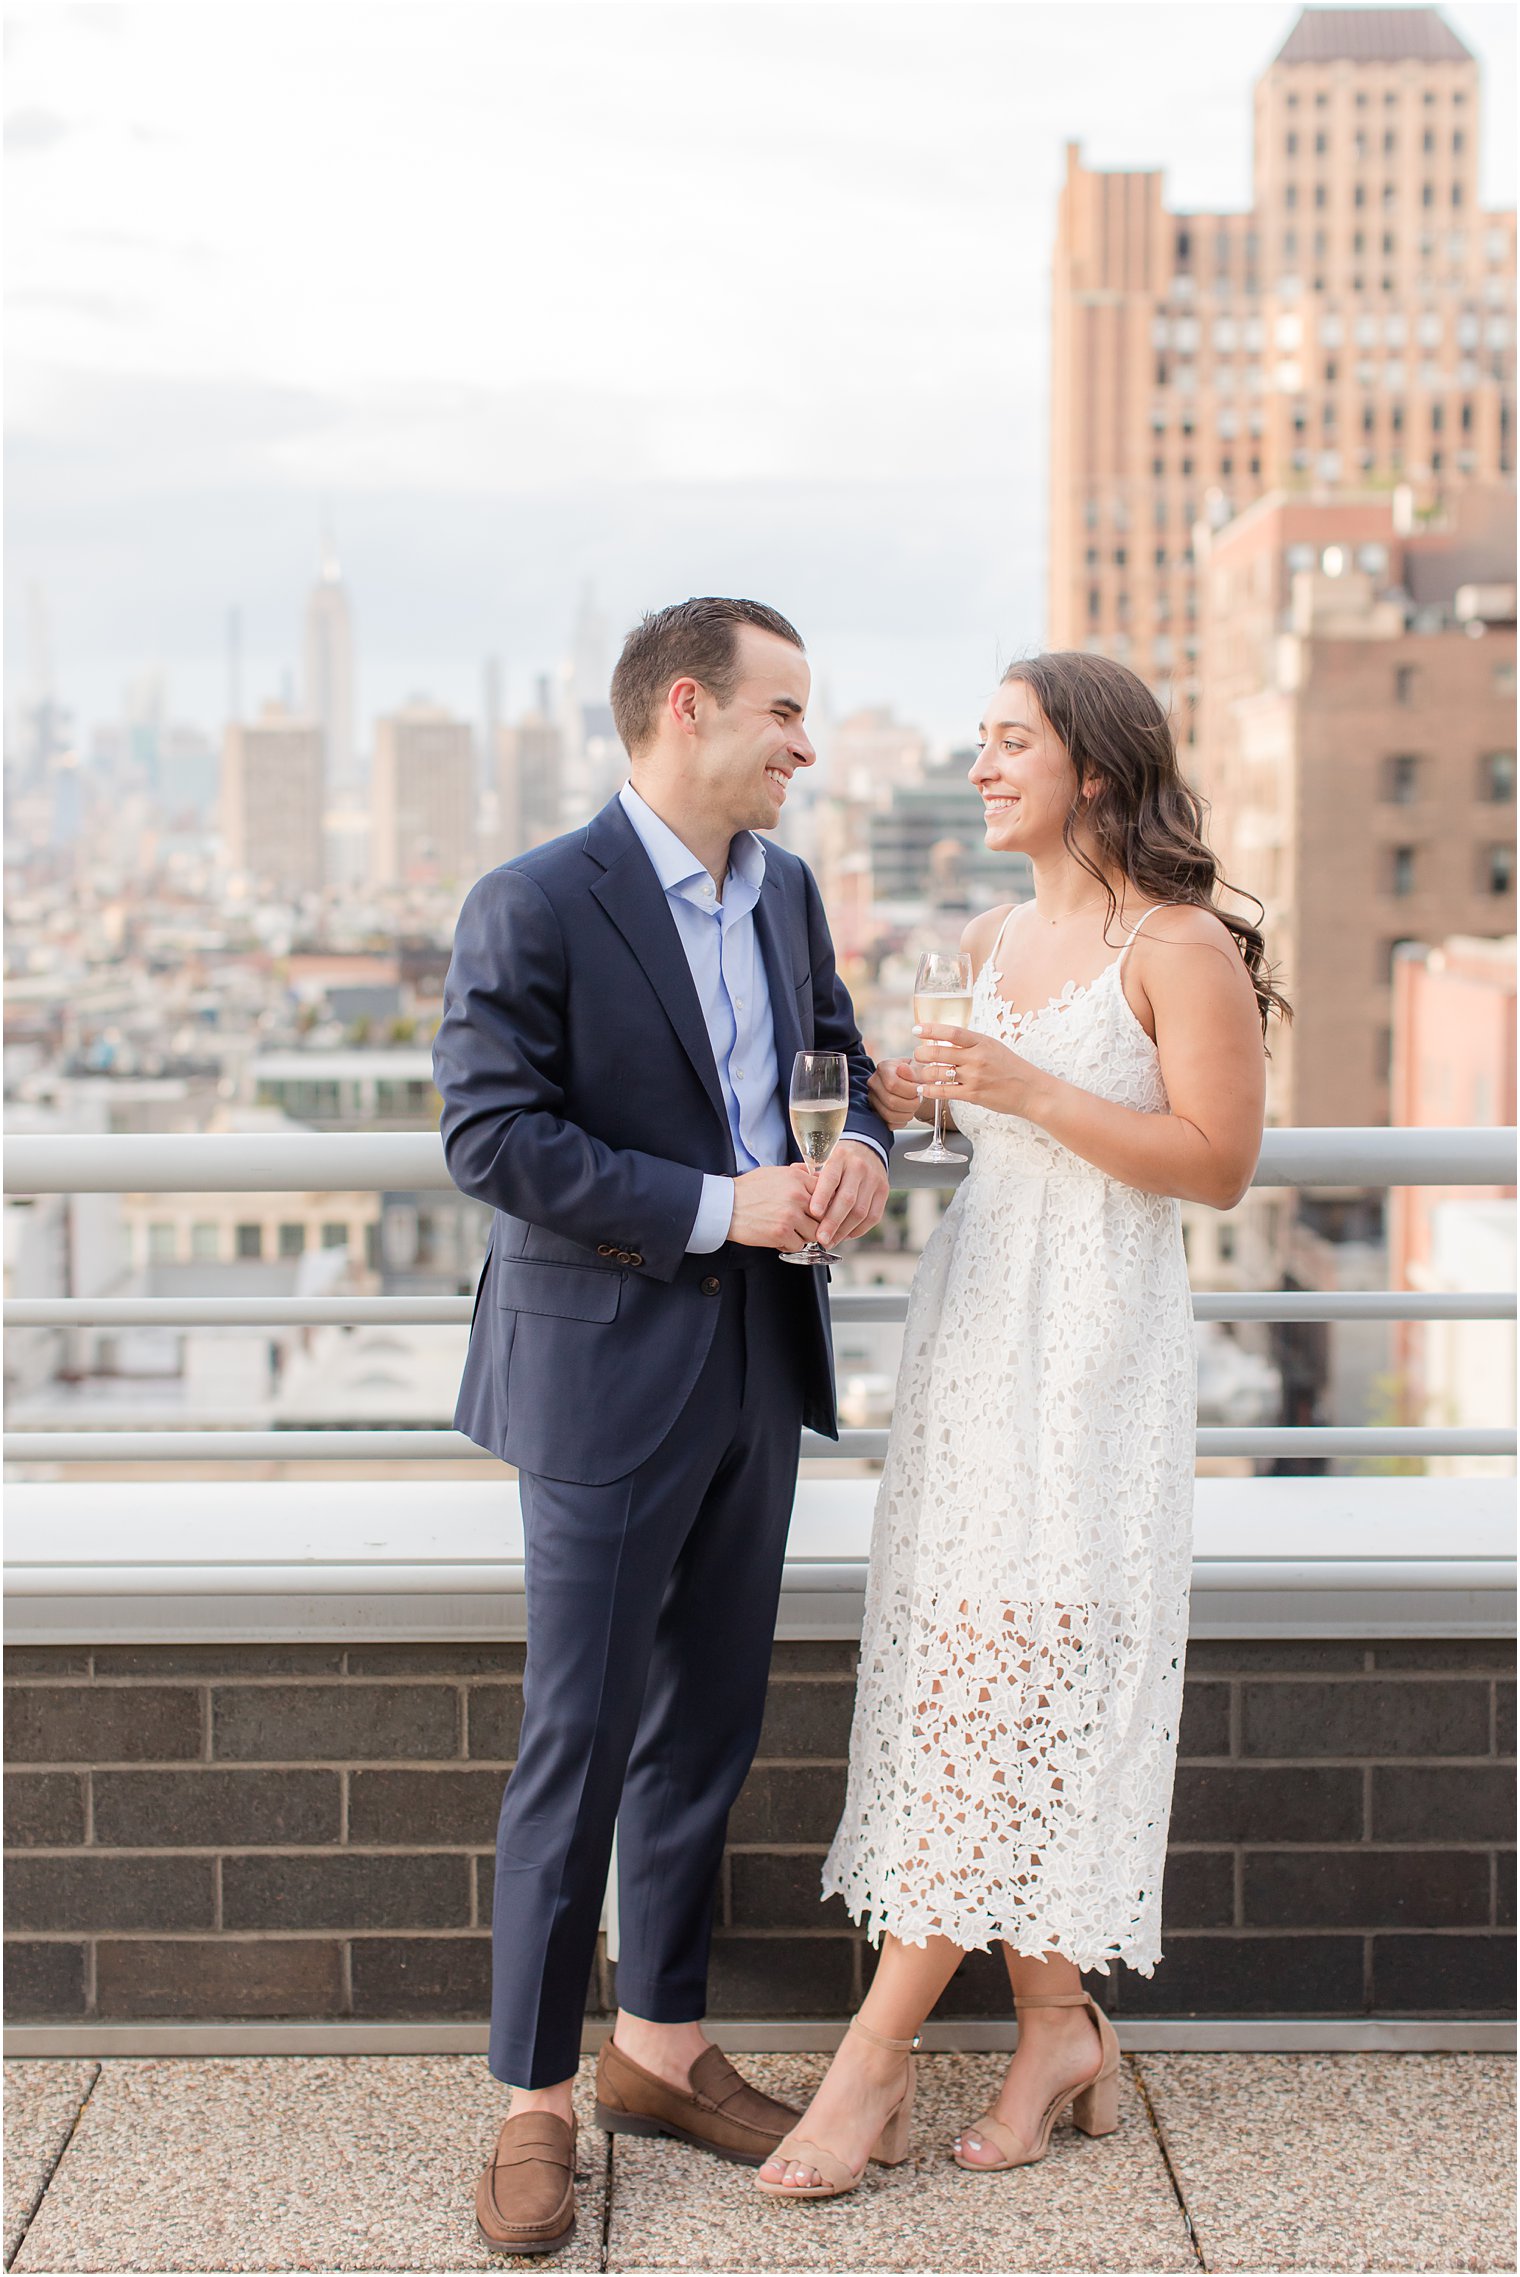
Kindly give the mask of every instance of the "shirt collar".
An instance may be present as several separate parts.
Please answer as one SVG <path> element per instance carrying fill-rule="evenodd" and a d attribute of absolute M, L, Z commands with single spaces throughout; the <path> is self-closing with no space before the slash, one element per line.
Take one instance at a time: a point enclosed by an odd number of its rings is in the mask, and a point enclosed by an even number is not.
<path fill-rule="evenodd" d="M 619 793 L 620 803 L 652 863 L 663 889 L 670 893 L 707 876 L 704 866 L 628 781 Z M 760 839 L 752 831 L 742 831 L 731 841 L 728 878 L 737 880 L 757 896 L 765 874 L 765 853 Z"/>

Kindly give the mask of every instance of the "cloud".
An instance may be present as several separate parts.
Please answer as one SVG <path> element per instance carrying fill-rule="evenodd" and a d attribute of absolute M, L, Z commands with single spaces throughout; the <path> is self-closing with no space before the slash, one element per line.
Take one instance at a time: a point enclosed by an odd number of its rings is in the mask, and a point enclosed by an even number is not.
<path fill-rule="evenodd" d="M 38 287 L 13 289 L 7 297 L 7 304 L 11 311 L 30 308 L 61 312 L 119 325 L 132 324 L 147 314 L 147 304 L 110 293 L 77 289 Z"/>
<path fill-rule="evenodd" d="M 22 156 L 39 153 L 55 146 L 73 131 L 70 122 L 57 113 L 40 107 L 28 107 L 10 113 L 4 123 L 4 144 L 8 155 Z"/>

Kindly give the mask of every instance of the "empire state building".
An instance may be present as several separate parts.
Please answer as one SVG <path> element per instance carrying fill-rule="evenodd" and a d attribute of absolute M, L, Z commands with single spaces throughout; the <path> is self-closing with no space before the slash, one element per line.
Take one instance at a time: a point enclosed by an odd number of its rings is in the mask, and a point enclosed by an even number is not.
<path fill-rule="evenodd" d="M 330 534 L 324 537 L 319 577 L 309 596 L 305 620 L 303 710 L 322 726 L 326 793 L 329 799 L 357 788 L 357 757 L 354 732 L 354 679 L 352 627 L 348 599 Z"/>

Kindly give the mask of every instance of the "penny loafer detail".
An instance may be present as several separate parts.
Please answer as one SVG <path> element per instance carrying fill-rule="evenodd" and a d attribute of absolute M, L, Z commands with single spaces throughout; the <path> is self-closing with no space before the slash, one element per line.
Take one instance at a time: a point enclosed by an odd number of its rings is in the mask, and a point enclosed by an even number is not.
<path fill-rule="evenodd" d="M 534 2111 L 507 2120 L 501 2127 L 493 2154 L 476 2187 L 476 2215 L 479 2238 L 491 2253 L 501 2255 L 528 2255 L 555 2251 L 569 2240 L 575 2227 L 575 2127 L 548 2111 Z"/>
<path fill-rule="evenodd" d="M 788 2106 L 748 2085 L 720 2048 L 710 2045 L 690 2068 L 688 2090 L 682 2091 L 640 2066 L 609 2040 L 600 2051 L 596 2079 L 596 2120 L 606 2132 L 672 2137 L 734 2162 L 759 2167 L 801 2116 Z"/>

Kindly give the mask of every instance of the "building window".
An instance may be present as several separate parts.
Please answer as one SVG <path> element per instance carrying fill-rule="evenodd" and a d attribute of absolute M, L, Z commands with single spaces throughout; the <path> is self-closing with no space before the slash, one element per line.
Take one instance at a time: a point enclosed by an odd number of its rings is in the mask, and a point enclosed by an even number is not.
<path fill-rule="evenodd" d="M 1374 1078 L 1380 1082 L 1387 1082 L 1390 1078 L 1392 1059 L 1392 1028 L 1385 1024 L 1378 1027 L 1374 1032 Z"/>
<path fill-rule="evenodd" d="M 1088 611 L 1089 619 L 1093 621 L 1097 620 L 1101 613 L 1101 596 L 1098 588 L 1090 588 L 1088 592 Z"/>
<path fill-rule="evenodd" d="M 1127 566 L 1127 548 L 1120 547 L 1114 550 L 1114 563 L 1116 567 L 1123 568 Z"/>
<path fill-rule="evenodd" d="M 1435 203 L 1434 184 L 1427 182 L 1422 185 L 1421 200 L 1422 206 L 1426 208 L 1432 208 Z"/>
<path fill-rule="evenodd" d="M 1397 144 L 1396 135 L 1391 129 L 1384 132 L 1382 148 L 1385 155 L 1393 155 L 1396 151 Z"/>
<path fill-rule="evenodd" d="M 220 1257 L 220 1228 L 213 1222 L 195 1222 L 191 1228 L 190 1253 L 194 1261 L 214 1261 Z"/>
<path fill-rule="evenodd" d="M 1486 851 L 1485 885 L 1488 893 L 1495 896 L 1505 896 L 1513 892 L 1515 880 L 1515 850 L 1511 844 L 1491 844 Z"/>
<path fill-rule="evenodd" d="M 324 1250 L 345 1249 L 348 1245 L 348 1227 L 343 1221 L 324 1221 L 321 1227 L 321 1246 Z"/>
<path fill-rule="evenodd" d="M 1481 797 L 1487 804 L 1509 804 L 1514 802 L 1516 794 L 1516 754 L 1512 749 L 1487 753 L 1481 761 Z"/>
<path fill-rule="evenodd" d="M 1409 804 L 1418 799 L 1421 763 L 1417 755 L 1399 754 L 1385 759 L 1383 774 L 1383 798 L 1386 803 Z"/>
<path fill-rule="evenodd" d="M 280 1224 L 278 1232 L 278 1251 L 281 1258 L 288 1259 L 302 1257 L 306 1246 L 306 1227 L 300 1223 L 287 1222 Z"/>
<path fill-rule="evenodd" d="M 1428 128 L 1423 132 L 1422 143 L 1422 151 L 1427 154 L 1433 153 L 1435 146 L 1435 135 L 1433 130 Z"/>
<path fill-rule="evenodd" d="M 1389 848 L 1389 889 L 1394 897 L 1407 897 L 1415 891 L 1416 847 L 1406 845 Z"/>
<path fill-rule="evenodd" d="M 1295 210 L 1297 205 L 1297 186 L 1291 183 L 1286 186 L 1284 194 L 1284 204 L 1286 209 L 1290 211 Z"/>
<path fill-rule="evenodd" d="M 1327 137 L 1324 131 L 1320 131 L 1315 134 L 1314 147 L 1316 155 L 1324 155 L 1327 150 Z"/>
<path fill-rule="evenodd" d="M 1327 190 L 1325 184 L 1321 183 L 1315 186 L 1314 205 L 1316 209 L 1323 210 L 1327 203 Z"/>
<path fill-rule="evenodd" d="M 263 1252 L 263 1229 L 260 1223 L 244 1223 L 235 1228 L 235 1253 L 238 1259 L 259 1259 Z"/>
<path fill-rule="evenodd" d="M 1223 1263 L 1233 1262 L 1236 1255 L 1237 1240 L 1235 1227 L 1223 1222 L 1216 1227 L 1216 1247 L 1218 1259 Z"/>
<path fill-rule="evenodd" d="M 175 1261 L 177 1254 L 177 1228 L 172 1222 L 156 1221 L 148 1225 L 148 1258 L 151 1263 L 170 1263 Z"/>
<path fill-rule="evenodd" d="M 1453 182 L 1451 189 L 1451 197 L 1450 201 L 1453 208 L 1460 208 L 1463 203 L 1463 188 L 1461 182 Z"/>
<path fill-rule="evenodd" d="M 1394 701 L 1405 706 L 1413 704 L 1416 696 L 1417 668 L 1411 665 L 1400 665 L 1395 668 L 1394 679 Z"/>

